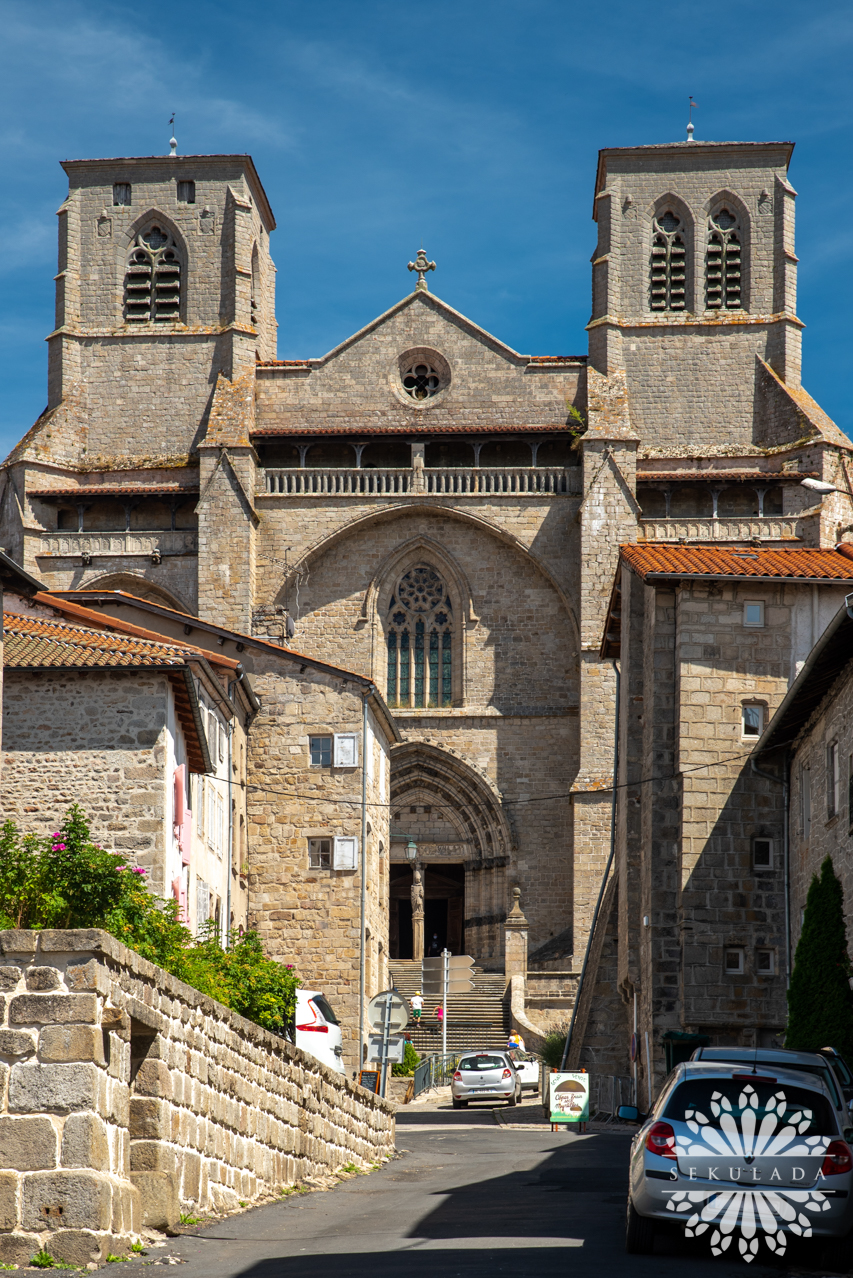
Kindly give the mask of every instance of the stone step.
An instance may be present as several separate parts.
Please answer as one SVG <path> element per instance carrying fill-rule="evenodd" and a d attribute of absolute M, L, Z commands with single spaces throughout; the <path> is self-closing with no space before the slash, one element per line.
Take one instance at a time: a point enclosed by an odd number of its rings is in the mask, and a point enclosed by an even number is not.
<path fill-rule="evenodd" d="M 448 997 L 447 1014 L 447 1046 L 449 1051 L 461 1051 L 482 1048 L 492 1050 L 505 1047 L 508 1032 L 504 999 L 506 984 L 503 974 L 483 973 L 475 970 L 473 976 L 473 989 L 463 994 L 452 994 Z M 424 1013 L 420 1023 L 410 1022 L 409 1029 L 415 1049 L 421 1054 L 441 1053 L 442 1047 L 442 1029 L 433 1012 L 440 1001 L 436 995 L 425 996 Z M 420 963 L 414 960 L 392 960 L 389 964 L 390 975 L 396 989 L 407 1001 L 422 987 L 422 971 Z"/>

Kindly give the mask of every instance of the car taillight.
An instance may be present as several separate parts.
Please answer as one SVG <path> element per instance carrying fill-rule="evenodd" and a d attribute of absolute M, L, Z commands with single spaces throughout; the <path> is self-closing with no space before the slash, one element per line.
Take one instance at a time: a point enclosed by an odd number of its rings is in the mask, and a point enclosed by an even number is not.
<path fill-rule="evenodd" d="M 829 1145 L 821 1169 L 823 1176 L 846 1173 L 853 1169 L 853 1156 L 847 1144 L 842 1140 L 833 1140 Z"/>
<path fill-rule="evenodd" d="M 645 1148 L 661 1157 L 674 1159 L 677 1157 L 675 1143 L 675 1134 L 670 1124 L 661 1121 L 654 1123 L 647 1134 Z"/>
<path fill-rule="evenodd" d="M 453 1075 L 453 1079 L 456 1080 L 461 1081 L 462 1077 L 461 1072 L 457 1070 Z"/>
<path fill-rule="evenodd" d="M 324 1024 L 296 1024 L 296 1030 L 304 1032 L 319 1032 L 328 1033 L 328 1026 Z"/>
<path fill-rule="evenodd" d="M 503 1069 L 502 1078 L 510 1078 L 512 1075 L 512 1071 L 508 1068 Z"/>

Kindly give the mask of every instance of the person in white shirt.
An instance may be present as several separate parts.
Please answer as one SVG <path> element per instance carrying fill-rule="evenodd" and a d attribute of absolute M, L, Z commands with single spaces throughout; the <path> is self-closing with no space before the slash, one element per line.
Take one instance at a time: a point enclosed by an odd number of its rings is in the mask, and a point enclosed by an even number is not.
<path fill-rule="evenodd" d="M 413 1017 L 416 1021 L 420 1020 L 424 1004 L 423 999 L 419 991 L 417 992 L 410 1001 Z"/>

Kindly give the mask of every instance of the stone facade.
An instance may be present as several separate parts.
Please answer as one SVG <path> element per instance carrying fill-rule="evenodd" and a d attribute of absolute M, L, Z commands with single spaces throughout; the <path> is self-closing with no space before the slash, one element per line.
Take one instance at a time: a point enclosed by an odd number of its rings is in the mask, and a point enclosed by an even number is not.
<path fill-rule="evenodd" d="M 355 879 L 312 879 L 303 866 L 307 794 L 319 828 L 352 829 L 357 801 L 348 786 L 319 786 L 300 769 L 310 724 L 354 721 L 367 682 L 389 703 L 405 739 L 389 749 L 391 828 L 380 849 L 423 838 L 427 907 L 440 934 L 487 967 L 501 968 L 510 891 L 522 891 L 532 967 L 579 967 L 609 850 L 615 672 L 598 654 L 619 546 L 646 539 L 828 546 L 853 529 L 851 444 L 800 385 L 800 322 L 796 314 L 793 191 L 787 178 L 790 144 L 685 144 L 602 150 L 595 187 L 596 248 L 588 356 L 530 356 L 514 351 L 425 289 L 417 289 L 323 357 L 276 361 L 269 236 L 274 224 L 250 160 L 230 156 L 85 162 L 67 166 L 71 188 L 62 212 L 57 332 L 52 337 L 50 409 L 7 460 L 0 510 L 4 545 L 59 592 L 139 583 L 150 601 L 199 613 L 201 626 L 270 645 L 251 650 L 271 708 L 262 710 L 251 776 L 271 791 L 250 815 L 249 863 L 257 865 L 256 923 L 316 979 L 317 928 L 335 937 L 335 964 L 324 973 L 343 999 L 351 979 Z M 180 321 L 130 322 L 122 309 L 124 265 L 156 218 L 183 270 Z M 406 867 L 377 862 L 371 937 L 407 957 Z M 679 226 L 685 267 L 681 302 L 670 292 L 661 310 L 653 292 L 653 240 Z M 688 833 L 695 858 L 737 786 L 695 790 L 696 821 Z M 728 261 L 725 305 L 713 301 L 712 238 L 723 226 L 738 242 Z M 442 604 L 401 608 L 407 573 L 433 573 Z M 676 640 L 667 609 L 649 611 L 651 654 Z M 190 529 L 189 504 L 164 527 L 170 486 L 198 494 Z M 353 670 L 363 682 L 323 712 L 338 670 Z M 660 933 L 659 961 L 681 980 L 674 938 Z M 762 669 L 755 677 L 770 705 L 784 675 Z M 284 655 L 274 676 L 267 652 L 291 642 L 310 659 Z M 197 206 L 182 208 L 175 180 L 196 180 Z M 114 183 L 133 186 L 131 206 L 108 206 Z M 657 982 L 637 949 L 630 981 Z M 657 887 L 677 894 L 680 871 L 673 860 Z M 127 515 L 106 490 L 142 504 Z M 684 668 L 684 697 L 704 672 Z M 661 798 L 666 813 L 682 799 L 676 789 Z"/>
<path fill-rule="evenodd" d="M 3 1027 L 0 1031 L 0 1057 L 4 1102 L 0 1116 L 0 1259 L 24 1267 L 39 1248 L 77 1265 L 104 1260 L 109 1253 L 126 1254 L 140 1227 L 168 1228 L 177 1224 L 179 1210 L 227 1210 L 343 1164 L 376 1162 L 394 1151 L 393 1107 L 278 1038 L 156 968 L 99 931 L 0 932 Z"/>
<path fill-rule="evenodd" d="M 749 756 L 759 734 L 785 696 L 799 668 L 851 585 L 843 581 L 845 559 L 833 551 L 815 552 L 815 578 L 825 555 L 826 575 L 819 585 L 757 577 L 742 582 L 725 578 L 690 580 L 686 564 L 650 576 L 624 557 L 608 625 L 620 629 L 618 650 L 610 630 L 611 653 L 621 658 L 620 775 L 616 854 L 618 885 L 618 988 L 628 1005 L 636 998 L 640 1036 L 649 1033 L 653 1092 L 666 1077 L 662 1037 L 672 1032 L 708 1034 L 714 1043 L 766 1046 L 782 1037 L 786 1018 L 785 865 L 780 853 L 785 819 L 781 782 L 752 770 Z M 744 707 L 757 707 L 761 717 L 752 736 L 745 731 Z M 761 625 L 747 626 L 746 603 L 763 605 Z M 627 1051 L 622 1056 L 613 1073 L 628 1073 Z M 649 1077 L 644 1054 L 639 1079 Z M 764 863 L 768 841 L 777 851 Z"/>

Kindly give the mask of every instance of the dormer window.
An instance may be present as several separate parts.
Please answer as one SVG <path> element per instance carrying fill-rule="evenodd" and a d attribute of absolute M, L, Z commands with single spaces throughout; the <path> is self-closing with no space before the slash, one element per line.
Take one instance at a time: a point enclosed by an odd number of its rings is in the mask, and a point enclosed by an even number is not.
<path fill-rule="evenodd" d="M 742 267 L 742 239 L 737 217 L 727 208 L 723 207 L 709 221 L 706 254 L 706 308 L 734 310 L 742 307 L 741 273 Z"/>
<path fill-rule="evenodd" d="M 129 257 L 125 278 L 125 318 L 127 323 L 174 322 L 180 320 L 181 286 L 181 262 L 177 247 L 172 237 L 155 224 L 138 236 Z"/>
<path fill-rule="evenodd" d="M 672 210 L 666 210 L 654 218 L 651 254 L 650 275 L 650 309 L 660 311 L 684 311 L 686 306 L 686 244 L 685 229 L 682 221 Z"/>

